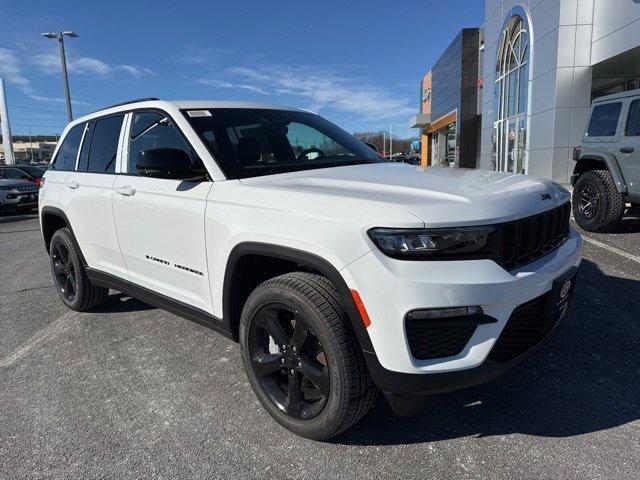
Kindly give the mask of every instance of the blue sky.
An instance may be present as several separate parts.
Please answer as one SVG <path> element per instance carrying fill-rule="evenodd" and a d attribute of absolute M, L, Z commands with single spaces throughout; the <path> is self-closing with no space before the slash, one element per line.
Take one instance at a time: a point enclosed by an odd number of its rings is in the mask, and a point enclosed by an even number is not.
<path fill-rule="evenodd" d="M 389 124 L 403 137 L 416 133 L 407 128 L 409 117 L 418 111 L 418 85 L 421 77 L 463 27 L 478 26 L 483 19 L 483 0 L 405 1 L 327 1 L 223 1 L 195 2 L 118 0 L 74 2 L 56 1 L 3 2 L 0 35 L 0 76 L 5 78 L 13 134 L 24 134 L 31 123 L 33 133 L 60 133 L 66 121 L 57 42 L 39 37 L 45 31 L 75 30 L 81 37 L 66 41 L 71 91 L 76 116 L 131 98 L 154 96 L 166 99 L 236 99 L 295 106 L 314 110 L 350 131 L 387 129 Z"/>

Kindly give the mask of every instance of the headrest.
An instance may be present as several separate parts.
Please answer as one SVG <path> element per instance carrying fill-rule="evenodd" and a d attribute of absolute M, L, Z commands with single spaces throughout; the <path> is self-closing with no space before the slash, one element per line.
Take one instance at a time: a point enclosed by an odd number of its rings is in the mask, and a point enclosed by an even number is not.
<path fill-rule="evenodd" d="M 238 143 L 237 148 L 237 159 L 240 164 L 251 164 L 255 163 L 260 160 L 261 154 L 259 143 L 253 138 L 241 138 Z"/>

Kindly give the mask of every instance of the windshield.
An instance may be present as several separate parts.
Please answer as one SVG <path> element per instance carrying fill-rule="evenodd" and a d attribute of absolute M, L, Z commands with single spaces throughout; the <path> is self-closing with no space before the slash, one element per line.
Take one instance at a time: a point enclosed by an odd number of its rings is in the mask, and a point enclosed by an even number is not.
<path fill-rule="evenodd" d="M 296 171 L 385 161 L 376 152 L 353 136 L 318 115 L 306 112 L 264 109 L 244 109 L 223 108 L 204 110 L 185 110 L 184 115 L 207 146 L 228 178 L 244 178 Z"/>

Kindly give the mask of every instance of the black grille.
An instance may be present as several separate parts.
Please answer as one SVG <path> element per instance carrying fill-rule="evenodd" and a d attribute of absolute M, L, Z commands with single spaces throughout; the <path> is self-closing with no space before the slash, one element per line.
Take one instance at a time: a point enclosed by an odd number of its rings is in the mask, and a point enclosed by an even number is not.
<path fill-rule="evenodd" d="M 429 326 L 427 320 L 421 319 L 410 319 L 406 318 L 406 330 L 411 353 L 414 358 L 422 360 L 449 357 L 459 354 L 464 348 L 471 338 L 476 328 L 476 325 L 455 326 Z"/>
<path fill-rule="evenodd" d="M 34 186 L 30 185 L 20 185 L 15 187 L 15 189 L 19 191 L 37 191 L 37 190 Z"/>
<path fill-rule="evenodd" d="M 523 354 L 544 339 L 554 326 L 556 321 L 554 316 L 548 314 L 547 308 L 550 292 L 517 307 L 512 313 L 490 353 L 488 358 L 500 362 L 508 362 Z"/>
<path fill-rule="evenodd" d="M 500 247 L 497 262 L 507 270 L 512 270 L 538 259 L 549 253 L 560 246 L 568 239 L 569 231 L 570 203 L 568 202 L 560 206 L 537 215 L 518 220 L 497 225 L 497 236 L 500 240 Z"/>

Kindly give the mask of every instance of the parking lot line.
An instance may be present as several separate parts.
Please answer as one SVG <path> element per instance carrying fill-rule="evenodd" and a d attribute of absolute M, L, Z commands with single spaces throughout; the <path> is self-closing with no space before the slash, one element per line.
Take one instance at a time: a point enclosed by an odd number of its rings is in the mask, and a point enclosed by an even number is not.
<path fill-rule="evenodd" d="M 22 359 L 28 356 L 34 348 L 44 341 L 54 338 L 64 332 L 72 323 L 73 318 L 79 313 L 73 311 L 66 313 L 38 332 L 29 338 L 26 342 L 11 353 L 0 359 L 0 370 L 10 367 Z"/>
<path fill-rule="evenodd" d="M 613 247 L 602 242 L 595 240 L 584 235 L 582 235 L 583 240 L 588 243 L 607 250 L 613 253 L 617 254 L 633 261 L 640 264 L 640 257 L 626 252 L 615 247 Z"/>

